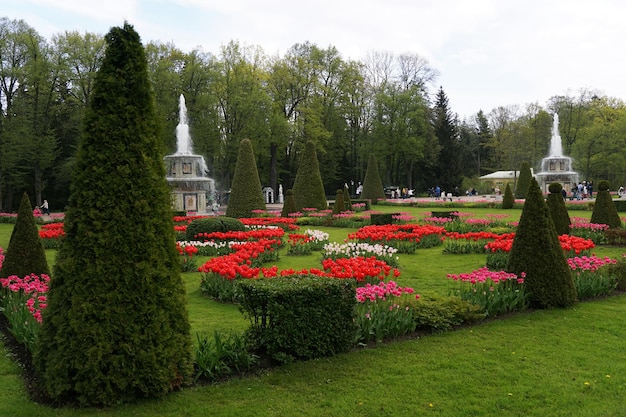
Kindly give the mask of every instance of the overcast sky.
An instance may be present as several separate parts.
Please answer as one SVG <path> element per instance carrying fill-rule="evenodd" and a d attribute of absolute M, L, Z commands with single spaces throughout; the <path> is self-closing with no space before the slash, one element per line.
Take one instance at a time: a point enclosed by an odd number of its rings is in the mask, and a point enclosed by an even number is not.
<path fill-rule="evenodd" d="M 544 106 L 551 96 L 567 94 L 577 96 L 584 88 L 626 101 L 626 54 L 623 46 L 626 39 L 626 0 L 307 0 L 1 0 L 0 16 L 24 20 L 48 40 L 55 34 L 73 30 L 106 34 L 111 26 L 120 26 L 126 20 L 134 26 L 145 44 L 149 41 L 172 42 L 186 53 L 197 47 L 219 56 L 220 47 L 233 40 L 247 45 L 259 45 L 268 55 L 283 54 L 294 44 L 307 41 L 323 48 L 334 45 L 345 59 L 364 60 L 367 54 L 375 51 L 416 54 L 426 59 L 440 73 L 432 92 L 442 86 L 448 97 L 451 110 L 464 118 L 482 110 L 487 113 L 496 107 L 534 103 Z"/>

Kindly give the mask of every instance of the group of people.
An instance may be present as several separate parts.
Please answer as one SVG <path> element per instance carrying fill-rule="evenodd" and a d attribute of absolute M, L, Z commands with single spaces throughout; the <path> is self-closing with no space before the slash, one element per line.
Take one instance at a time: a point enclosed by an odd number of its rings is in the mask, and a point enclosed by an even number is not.
<path fill-rule="evenodd" d="M 42 214 L 46 215 L 50 215 L 49 205 L 47 200 L 44 199 L 42 205 L 40 206 L 35 206 L 33 213 L 34 216 L 41 216 Z"/>
<path fill-rule="evenodd" d="M 587 182 L 588 181 L 578 182 L 578 185 L 572 188 L 572 195 L 570 196 L 570 200 L 581 200 L 586 198 L 593 199 L 593 181 Z"/>

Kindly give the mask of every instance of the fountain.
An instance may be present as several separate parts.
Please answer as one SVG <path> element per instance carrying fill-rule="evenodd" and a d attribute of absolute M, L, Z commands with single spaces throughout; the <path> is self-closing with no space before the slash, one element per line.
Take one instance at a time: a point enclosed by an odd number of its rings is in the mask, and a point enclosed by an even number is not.
<path fill-rule="evenodd" d="M 572 170 L 572 158 L 563 155 L 562 144 L 561 138 L 559 132 L 559 121 L 558 114 L 554 113 L 552 132 L 550 147 L 550 152 L 548 156 L 542 159 L 541 170 L 536 174 L 537 180 L 543 192 L 547 194 L 549 185 L 551 183 L 557 182 L 561 184 L 568 194 L 577 186 L 578 180 L 578 173 Z"/>
<path fill-rule="evenodd" d="M 207 167 L 203 156 L 194 154 L 192 150 L 192 144 L 187 121 L 187 111 L 184 97 L 181 93 L 179 101 L 179 123 L 176 128 L 177 148 L 176 153 L 164 157 L 166 168 L 166 179 L 171 188 L 172 206 L 175 211 L 206 213 L 207 203 L 212 202 L 215 188 L 213 179 L 207 177 Z"/>

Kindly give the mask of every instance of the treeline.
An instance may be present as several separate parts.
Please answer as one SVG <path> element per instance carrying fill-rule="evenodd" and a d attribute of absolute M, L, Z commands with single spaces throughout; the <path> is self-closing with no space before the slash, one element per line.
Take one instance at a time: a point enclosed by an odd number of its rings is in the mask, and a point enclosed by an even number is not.
<path fill-rule="evenodd" d="M 626 110 L 623 102 L 592 91 L 551 98 L 545 107 L 537 105 L 499 107 L 462 120 L 451 109 L 444 89 L 436 84 L 438 72 L 423 58 L 415 54 L 372 53 L 362 61 L 346 60 L 335 47 L 321 48 L 311 43 L 295 44 L 281 56 L 269 56 L 259 47 L 230 42 L 214 54 L 197 49 L 185 53 L 172 44 L 144 41 L 159 119 L 163 154 L 175 152 L 179 94 L 186 97 L 194 153 L 202 154 L 219 190 L 229 189 L 241 140 L 248 137 L 254 146 L 261 183 L 277 189 L 280 183 L 286 190 L 292 187 L 300 156 L 307 141 L 315 142 L 326 194 L 331 195 L 347 183 L 353 193 L 363 179 L 370 153 L 376 155 L 383 184 L 403 186 L 421 193 L 437 184 L 446 190 L 480 188 L 479 176 L 498 170 L 516 170 L 524 160 L 537 169 L 549 148 L 553 113 L 559 113 L 564 152 L 575 159 L 575 169 L 581 173 L 581 179 L 608 179 L 614 187 L 626 181 Z M 53 209 L 63 209 L 69 194 L 70 175 L 82 126 L 83 115 L 92 91 L 93 81 L 104 52 L 104 37 L 93 33 L 64 32 L 46 40 L 24 21 L 0 18 L 0 211 L 13 211 L 22 192 L 27 191 L 36 205 L 48 198 Z"/>

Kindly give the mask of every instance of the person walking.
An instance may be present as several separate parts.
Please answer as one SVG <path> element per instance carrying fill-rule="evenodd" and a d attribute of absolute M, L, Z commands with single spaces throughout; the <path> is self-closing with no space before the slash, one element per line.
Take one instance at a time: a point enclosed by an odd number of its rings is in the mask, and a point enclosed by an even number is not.
<path fill-rule="evenodd" d="M 42 209 L 43 214 L 48 215 L 50 215 L 49 204 L 48 206 L 48 201 L 44 199 L 44 200 L 41 206 L 41 211 Z"/>

